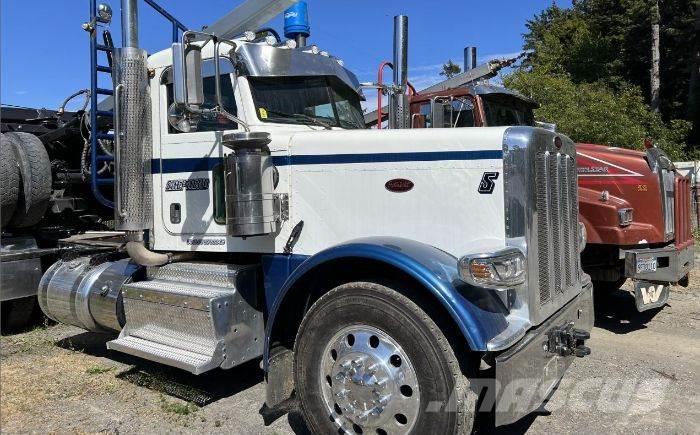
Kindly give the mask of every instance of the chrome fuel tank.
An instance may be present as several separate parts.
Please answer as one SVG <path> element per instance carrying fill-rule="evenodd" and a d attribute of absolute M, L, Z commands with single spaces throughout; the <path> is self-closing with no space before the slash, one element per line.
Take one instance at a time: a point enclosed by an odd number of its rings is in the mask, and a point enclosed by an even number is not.
<path fill-rule="evenodd" d="M 70 260 L 59 260 L 44 273 L 39 286 L 38 299 L 43 312 L 50 318 L 58 322 L 69 324 L 91 331 L 120 331 L 125 322 L 121 290 L 123 284 L 130 281 L 134 275 L 142 271 L 141 267 L 132 263 L 127 259 L 91 264 L 92 257 L 80 257 Z"/>

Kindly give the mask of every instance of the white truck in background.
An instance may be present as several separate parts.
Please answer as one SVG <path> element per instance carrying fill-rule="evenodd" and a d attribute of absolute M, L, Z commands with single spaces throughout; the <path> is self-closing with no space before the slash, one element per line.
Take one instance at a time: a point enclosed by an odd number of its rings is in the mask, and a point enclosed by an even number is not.
<path fill-rule="evenodd" d="M 579 254 L 586 242 L 573 205 L 577 201 L 574 145 L 566 136 L 533 127 L 468 128 L 382 131 L 365 129 L 360 102 L 363 97 L 357 78 L 338 59 L 307 43 L 306 3 L 286 0 L 247 2 L 202 32 L 185 31 L 172 48 L 149 56 L 138 45 L 137 0 L 122 0 L 122 48 L 114 49 L 115 220 L 123 235 L 71 241 L 76 244 L 124 241 L 118 249 L 97 255 L 72 255 L 53 264 L 40 280 L 39 303 L 48 317 L 92 331 L 118 331 L 120 336 L 107 343 L 108 348 L 200 374 L 218 367 L 228 369 L 262 356 L 267 382 L 267 406 L 273 408 L 295 394 L 312 433 L 470 433 L 480 405 L 495 413 L 496 425 L 510 424 L 540 406 L 556 385 L 573 359 L 590 354 L 585 344 L 593 324 L 592 285 L 580 268 Z M 396 89 L 406 90 L 407 18 L 397 16 L 395 34 Z M 254 31 L 290 5 L 284 16 L 287 41 L 277 39 L 274 31 Z M 402 91 L 391 96 L 395 122 L 409 122 Z M 109 22 L 109 8 L 93 4 L 93 14 L 104 12 L 93 24 Z"/>

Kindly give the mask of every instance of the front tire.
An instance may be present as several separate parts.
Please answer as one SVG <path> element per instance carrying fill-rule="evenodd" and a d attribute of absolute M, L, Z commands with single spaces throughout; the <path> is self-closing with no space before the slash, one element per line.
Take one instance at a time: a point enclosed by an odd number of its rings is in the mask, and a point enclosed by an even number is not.
<path fill-rule="evenodd" d="M 470 433 L 473 425 L 477 394 L 471 390 L 448 339 L 432 319 L 409 298 L 390 288 L 372 283 L 356 282 L 339 286 L 320 298 L 306 314 L 296 337 L 294 373 L 296 389 L 304 417 L 312 433 L 388 434 L 403 433 Z"/>

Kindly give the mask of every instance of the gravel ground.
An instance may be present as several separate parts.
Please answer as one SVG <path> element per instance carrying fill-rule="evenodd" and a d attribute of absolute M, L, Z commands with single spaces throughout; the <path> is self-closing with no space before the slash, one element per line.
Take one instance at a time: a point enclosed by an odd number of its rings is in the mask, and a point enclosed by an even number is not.
<path fill-rule="evenodd" d="M 33 432 L 52 433 L 87 432 L 138 433 L 173 432 L 264 434 L 307 433 L 306 428 L 292 403 L 288 413 L 271 414 L 262 408 L 265 394 L 262 373 L 256 362 L 228 371 L 217 371 L 198 376 L 106 350 L 105 343 L 113 337 L 87 333 L 74 327 L 55 325 L 5 337 L 0 340 L 0 428 L 4 433 Z M 692 272 L 691 288 L 674 288 L 667 306 L 661 310 L 643 314 L 636 313 L 631 294 L 621 291 L 597 301 L 597 321 L 589 344 L 593 352 L 591 356 L 574 362 L 558 390 L 543 408 L 499 432 L 556 433 L 580 432 L 589 433 L 700 433 L 700 345 L 698 322 L 700 318 L 700 268 Z"/>

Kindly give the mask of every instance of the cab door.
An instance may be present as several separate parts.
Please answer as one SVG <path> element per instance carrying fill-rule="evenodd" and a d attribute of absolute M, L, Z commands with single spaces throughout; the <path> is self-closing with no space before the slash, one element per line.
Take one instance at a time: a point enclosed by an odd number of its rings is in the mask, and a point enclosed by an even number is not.
<path fill-rule="evenodd" d="M 154 203 L 160 204 L 160 217 L 165 228 L 169 233 L 186 237 L 197 235 L 226 235 L 223 172 L 224 149 L 222 145 L 222 135 L 238 130 L 238 124 L 220 114 L 199 117 L 188 123 L 171 110 L 173 101 L 172 73 L 167 69 L 161 78 L 160 107 L 160 159 L 156 159 L 152 167 L 155 177 L 160 177 L 160 201 L 154 197 Z M 222 100 L 224 107 L 229 113 L 237 115 L 240 104 L 240 97 L 233 74 L 233 65 L 229 59 L 220 58 Z M 204 109 L 216 107 L 214 65 L 213 60 L 204 60 L 202 68 L 203 73 Z M 156 209 L 155 218 L 160 218 Z"/>

